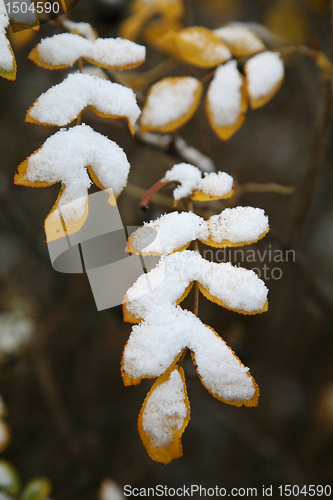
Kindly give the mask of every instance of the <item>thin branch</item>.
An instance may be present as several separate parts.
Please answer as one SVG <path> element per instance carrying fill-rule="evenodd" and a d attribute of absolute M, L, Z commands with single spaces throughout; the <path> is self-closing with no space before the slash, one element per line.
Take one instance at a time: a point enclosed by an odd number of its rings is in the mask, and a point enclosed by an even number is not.
<path fill-rule="evenodd" d="M 166 181 L 162 179 L 163 180 L 160 180 L 151 187 L 146 193 L 142 199 L 140 204 L 140 208 L 145 212 L 148 208 L 148 204 L 150 200 L 151 197 L 159 190 L 167 185 L 173 184 L 176 181 Z"/>

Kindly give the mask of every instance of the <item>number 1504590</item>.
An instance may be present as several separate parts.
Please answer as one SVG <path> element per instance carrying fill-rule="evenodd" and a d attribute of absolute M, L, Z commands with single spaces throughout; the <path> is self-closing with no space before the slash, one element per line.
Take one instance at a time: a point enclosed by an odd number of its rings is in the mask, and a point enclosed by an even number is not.
<path fill-rule="evenodd" d="M 278 488 L 280 496 L 286 496 L 284 497 L 294 496 L 292 497 L 303 496 L 316 497 L 318 496 L 331 497 L 332 489 L 330 485 L 309 485 L 305 486 L 291 485 L 280 485 Z"/>
<path fill-rule="evenodd" d="M 5 4 L 8 15 L 21 13 L 23 14 L 33 12 L 33 13 L 42 14 L 44 13 L 49 14 L 53 13 L 54 14 L 58 14 L 60 10 L 59 2 L 34 2 L 36 3 L 17 1 L 18 2 L 9 2 Z"/>

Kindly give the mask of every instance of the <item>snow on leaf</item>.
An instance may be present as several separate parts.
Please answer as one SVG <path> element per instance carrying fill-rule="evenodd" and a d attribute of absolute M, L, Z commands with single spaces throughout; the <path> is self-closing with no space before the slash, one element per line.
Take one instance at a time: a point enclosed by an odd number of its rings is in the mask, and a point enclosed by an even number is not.
<path fill-rule="evenodd" d="M 98 38 L 98 35 L 94 28 L 92 27 L 90 23 L 84 22 L 74 22 L 68 19 L 63 19 L 62 22 L 64 26 L 70 33 L 77 34 L 87 39 L 92 41 Z"/>
<path fill-rule="evenodd" d="M 122 362 L 122 377 L 125 385 L 138 384 L 144 376 L 149 378 L 159 376 L 179 359 L 183 349 L 187 347 L 193 351 L 198 372 L 205 387 L 215 396 L 230 404 L 251 406 L 257 402 L 257 389 L 252 377 L 219 336 L 211 329 L 203 324 L 193 313 L 176 306 L 186 295 L 193 281 L 197 281 L 201 290 L 207 298 L 229 309 L 246 314 L 254 314 L 264 312 L 267 308 L 267 288 L 254 272 L 233 266 L 229 263 L 218 264 L 204 260 L 198 253 L 186 250 L 163 257 L 157 267 L 145 275 L 141 276 L 127 292 L 126 301 L 123 305 L 125 317 L 141 319 L 140 323 L 132 327 L 132 332 L 124 350 Z M 142 297 L 142 287 L 147 287 L 147 281 L 152 287 L 159 279 L 163 271 L 165 279 L 152 291 Z"/>
<path fill-rule="evenodd" d="M 126 184 L 130 166 L 124 152 L 117 144 L 95 131 L 87 125 L 81 125 L 65 130 L 61 130 L 47 139 L 42 147 L 25 160 L 18 168 L 18 172 L 15 177 L 14 184 L 35 187 L 45 187 L 60 182 L 62 186 L 59 196 L 45 222 L 48 242 L 63 236 L 62 224 L 57 209 L 61 209 L 66 222 L 67 234 L 73 234 L 81 228 L 88 214 L 88 189 L 92 183 L 87 172 L 87 167 L 93 182 L 101 189 L 112 190 L 114 196 L 118 196 Z M 115 204 L 114 198 L 110 191 L 109 203 Z"/>
<path fill-rule="evenodd" d="M 231 61 L 217 68 L 213 79 L 209 86 L 207 93 L 205 106 L 208 119 L 212 128 L 218 137 L 223 140 L 228 140 L 242 125 L 245 119 L 245 114 L 247 110 L 247 97 L 245 79 L 238 71 L 236 61 Z"/>
<path fill-rule="evenodd" d="M 128 248 L 131 253 L 139 253 L 143 255 L 164 255 L 183 250 L 193 241 L 197 239 L 207 245 L 220 248 L 229 247 L 235 247 L 252 244 L 263 238 L 269 230 L 268 219 L 263 210 L 251 207 L 238 207 L 224 209 L 221 214 L 212 216 L 207 222 L 197 215 L 191 212 L 174 212 L 163 215 L 158 219 L 145 224 L 131 235 L 128 241 Z"/>
<path fill-rule="evenodd" d="M 230 25 L 213 30 L 213 33 L 221 40 L 226 44 L 234 57 L 239 57 L 251 55 L 265 50 L 265 46 L 258 36 L 249 29 L 245 27 L 238 26 L 231 24 Z"/>
<path fill-rule="evenodd" d="M 61 69 L 72 65 L 81 57 L 91 63 L 106 68 L 115 70 L 120 69 L 130 69 L 136 67 L 144 62 L 146 50 L 144 46 L 135 43 L 121 38 L 99 38 L 95 40 L 89 40 L 76 34 L 66 33 L 62 33 L 42 40 L 30 53 L 28 58 L 33 61 L 38 65 L 50 69 Z"/>
<path fill-rule="evenodd" d="M 139 253 L 143 255 L 157 255 L 168 254 L 178 250 L 183 250 L 189 246 L 190 242 L 198 238 L 199 226 L 205 222 L 202 218 L 191 212 L 171 212 L 171 213 L 163 215 L 157 220 L 145 223 L 143 227 L 139 228 L 129 237 L 128 244 L 128 248 L 131 253 Z M 153 239 L 154 235 L 151 230 L 157 231 L 157 237 Z"/>
<path fill-rule="evenodd" d="M 16 62 L 15 57 L 10 44 L 6 36 L 6 29 L 9 23 L 9 21 L 3 0 L 0 0 L 0 76 L 9 80 L 16 80 Z"/>
<path fill-rule="evenodd" d="M 140 132 L 153 131 L 167 133 L 176 130 L 190 120 L 197 108 L 199 104 L 202 92 L 202 83 L 194 77 L 169 77 L 161 80 L 150 88 L 142 112 L 140 122 L 141 128 Z"/>
<path fill-rule="evenodd" d="M 174 181 L 180 184 L 174 191 L 173 194 L 175 201 L 185 197 L 191 197 L 191 199 L 199 201 L 206 201 L 227 198 L 231 196 L 233 192 L 233 178 L 225 172 L 211 173 L 204 173 L 204 178 L 202 178 L 202 172 L 196 167 L 190 164 L 184 163 L 174 165 L 171 170 L 168 170 L 162 180 L 169 181 Z"/>
<path fill-rule="evenodd" d="M 175 33 L 174 38 L 179 54 L 182 60 L 195 66 L 202 68 L 212 68 L 223 63 L 231 58 L 231 54 L 227 46 L 210 30 L 206 28 L 198 26 L 194 26 L 184 29 L 179 32 Z"/>
<path fill-rule="evenodd" d="M 247 88 L 251 106 L 254 110 L 263 106 L 272 99 L 279 89 L 284 79 L 284 65 L 279 53 L 267 51 L 265 51 L 251 58 L 244 67 L 247 83 Z"/>
<path fill-rule="evenodd" d="M 82 110 L 88 106 L 92 108 L 99 116 L 106 118 L 127 118 L 129 129 L 133 135 L 135 123 L 140 113 L 140 109 L 137 104 L 135 95 L 132 90 L 121 85 L 86 74 L 75 73 L 70 75 L 61 83 L 52 87 L 38 98 L 28 111 L 26 117 L 26 122 L 49 125 L 64 126 L 72 122 L 79 114 Z"/>
<path fill-rule="evenodd" d="M 145 399 L 140 412 L 138 420 L 138 428 L 140 436 L 149 456 L 155 461 L 167 464 L 176 458 L 182 457 L 182 450 L 181 437 L 190 419 L 190 407 L 187 395 L 184 373 L 182 367 L 176 367 L 168 370 L 156 380 Z"/>
<path fill-rule="evenodd" d="M 262 209 L 250 207 L 236 207 L 224 209 L 221 214 L 212 216 L 205 225 L 201 227 L 198 238 L 202 242 L 210 246 L 221 248 L 226 247 L 235 247 L 252 244 L 263 238 L 269 230 L 268 218 Z"/>

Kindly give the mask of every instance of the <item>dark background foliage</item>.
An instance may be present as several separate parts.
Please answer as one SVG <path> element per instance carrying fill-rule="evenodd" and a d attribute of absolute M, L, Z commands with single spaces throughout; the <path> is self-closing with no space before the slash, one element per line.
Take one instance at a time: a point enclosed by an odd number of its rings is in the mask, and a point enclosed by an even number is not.
<path fill-rule="evenodd" d="M 271 231 L 254 249 L 264 250 L 295 250 L 295 260 L 277 264 L 273 262 L 239 263 L 248 267 L 282 267 L 282 279 L 274 279 L 268 271 L 269 312 L 258 316 L 241 316 L 221 308 L 200 297 L 199 314 L 203 321 L 215 328 L 250 369 L 260 388 L 259 406 L 253 409 L 228 406 L 214 399 L 202 386 L 188 357 L 184 364 L 191 407 L 191 421 L 183 436 L 184 456 L 166 466 L 152 462 L 146 454 L 136 429 L 137 414 L 152 382 L 144 381 L 137 387 L 124 388 L 120 374 L 120 361 L 123 347 L 130 333 L 130 325 L 123 323 L 121 307 L 97 312 L 86 275 L 69 275 L 57 273 L 50 264 L 43 228 L 43 221 L 57 197 L 59 186 L 37 189 L 14 186 L 12 182 L 17 166 L 43 143 L 55 129 L 24 124 L 25 112 L 40 94 L 63 79 L 67 71 L 45 71 L 27 60 L 28 51 L 42 37 L 53 35 L 56 28 L 45 23 L 30 45 L 16 51 L 18 74 L 16 83 L 0 80 L 0 228 L 0 310 L 9 311 L 23 304 L 35 321 L 34 339 L 20 356 L 3 358 L 0 365 L 0 390 L 9 409 L 8 420 L 12 430 L 12 442 L 3 455 L 17 466 L 25 480 L 37 475 L 47 475 L 54 484 L 53 496 L 56 500 L 95 499 L 102 477 L 111 477 L 121 485 L 141 486 L 199 484 L 205 487 L 257 487 L 274 485 L 293 484 L 330 484 L 333 478 L 333 337 L 332 332 L 333 274 L 332 137 L 330 84 L 325 83 L 313 61 L 300 54 L 288 59 L 284 84 L 274 99 L 263 109 L 249 113 L 241 130 L 227 143 L 220 142 L 209 129 L 202 108 L 180 132 L 188 142 L 213 158 L 217 168 L 233 175 L 239 184 L 272 182 L 296 187 L 292 196 L 273 193 L 247 193 L 237 200 L 238 204 L 264 208 L 270 219 Z M 125 125 L 102 120 L 86 111 L 84 121 L 122 146 L 131 164 L 130 183 L 147 190 L 179 159 L 132 139 Z M 275 23 L 273 8 L 282 2 L 246 0 L 188 0 L 186 4 L 190 23 L 214 28 L 230 20 Z M 282 22 L 282 34 L 322 50 L 331 58 L 332 42 L 329 1 L 290 1 L 296 10 L 296 21 L 288 28 Z M 120 7 L 105 11 L 104 1 L 81 0 L 71 13 L 71 20 L 91 22 L 101 36 L 116 36 L 119 21 L 128 15 L 128 2 L 119 2 Z M 170 209 L 152 203 L 146 216 L 140 212 L 138 199 L 124 191 L 119 200 L 119 208 L 125 225 L 140 224 Z M 223 209 L 222 201 L 207 205 L 194 204 L 198 213 L 206 217 Z M 164 58 L 149 48 L 146 64 L 139 71 L 147 70 Z M 183 305 L 190 309 L 194 306 L 192 293 Z M 191 70 L 183 66 L 173 72 L 178 75 Z"/>

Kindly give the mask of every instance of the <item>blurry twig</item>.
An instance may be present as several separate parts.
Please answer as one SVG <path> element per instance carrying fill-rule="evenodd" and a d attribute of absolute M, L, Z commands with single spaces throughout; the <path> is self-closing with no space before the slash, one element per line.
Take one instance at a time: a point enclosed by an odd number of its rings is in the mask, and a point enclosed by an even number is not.
<path fill-rule="evenodd" d="M 293 186 L 284 186 L 274 183 L 255 183 L 249 182 L 242 185 L 238 185 L 233 195 L 230 200 L 233 204 L 238 201 L 240 197 L 247 193 L 276 193 L 284 195 L 290 195 L 294 193 L 295 189 Z"/>

